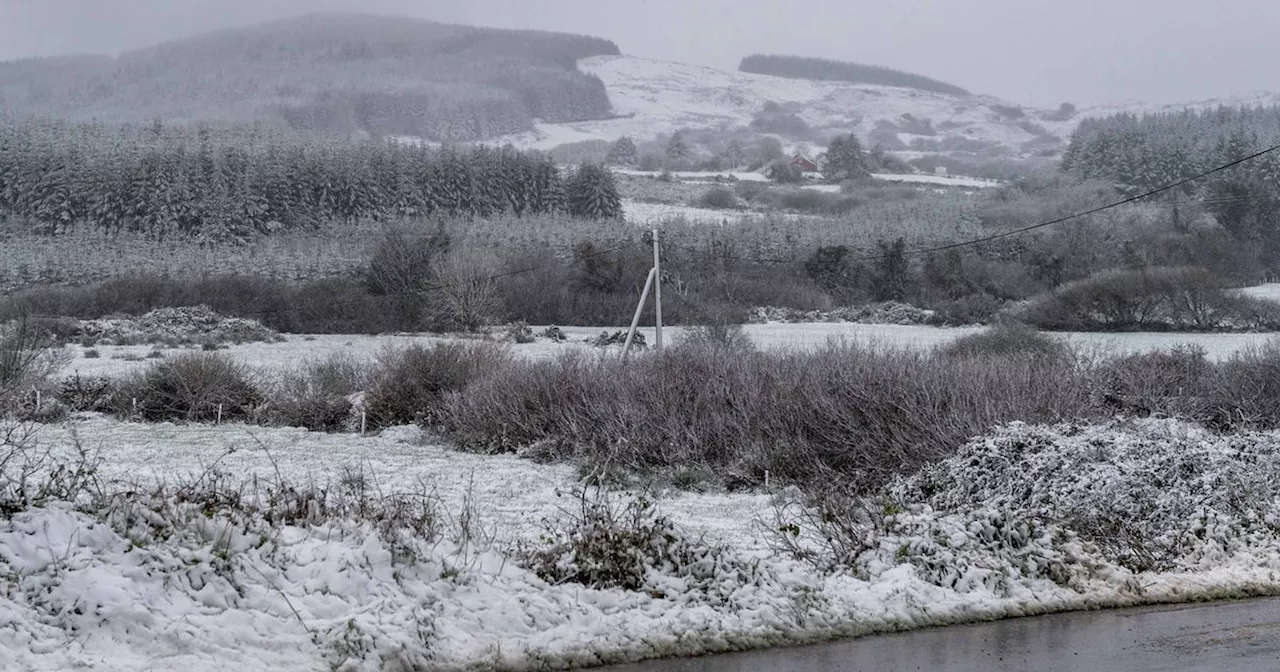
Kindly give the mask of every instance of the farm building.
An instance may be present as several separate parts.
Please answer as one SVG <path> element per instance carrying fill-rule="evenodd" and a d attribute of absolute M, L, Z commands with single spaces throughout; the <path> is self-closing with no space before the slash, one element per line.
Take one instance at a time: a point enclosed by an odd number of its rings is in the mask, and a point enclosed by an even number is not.
<path fill-rule="evenodd" d="M 790 160 L 790 165 L 800 168 L 802 173 L 814 173 L 819 172 L 819 168 L 816 162 L 801 154 L 797 154 Z"/>

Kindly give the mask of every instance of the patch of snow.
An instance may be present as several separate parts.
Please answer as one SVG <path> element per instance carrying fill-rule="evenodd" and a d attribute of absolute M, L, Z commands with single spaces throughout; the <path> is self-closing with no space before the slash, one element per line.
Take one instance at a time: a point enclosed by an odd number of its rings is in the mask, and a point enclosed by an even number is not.
<path fill-rule="evenodd" d="M 696 223 L 719 224 L 726 222 L 736 222 L 742 219 L 760 215 L 737 210 L 720 210 L 678 205 L 645 202 L 623 199 L 624 218 L 631 224 L 657 224 L 668 220 L 680 218 Z"/>
<path fill-rule="evenodd" d="M 1003 186 L 1001 182 L 994 180 L 989 180 L 977 178 L 921 174 L 872 174 L 875 179 L 887 181 L 956 186 L 972 188 L 993 188 Z"/>

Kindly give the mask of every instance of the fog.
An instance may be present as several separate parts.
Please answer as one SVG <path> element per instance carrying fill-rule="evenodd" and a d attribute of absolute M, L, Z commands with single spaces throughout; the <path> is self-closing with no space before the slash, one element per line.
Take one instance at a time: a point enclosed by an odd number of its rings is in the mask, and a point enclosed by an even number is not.
<path fill-rule="evenodd" d="M 1083 105 L 1125 101 L 1180 102 L 1280 89 L 1274 69 L 1274 28 L 1280 24 L 1280 4 L 1270 0 L 1232 0 L 1228 4 L 1185 0 L 810 0 L 804 3 L 775 0 L 470 0 L 463 2 L 419 0 L 0 0 L 0 59 L 69 53 L 116 52 L 196 33 L 314 11 L 360 11 L 513 28 L 535 28 L 587 33 L 615 40 L 626 54 L 731 68 L 748 52 L 785 53 L 842 59 L 909 70 L 1025 104 L 1049 106 L 1065 101 Z"/>

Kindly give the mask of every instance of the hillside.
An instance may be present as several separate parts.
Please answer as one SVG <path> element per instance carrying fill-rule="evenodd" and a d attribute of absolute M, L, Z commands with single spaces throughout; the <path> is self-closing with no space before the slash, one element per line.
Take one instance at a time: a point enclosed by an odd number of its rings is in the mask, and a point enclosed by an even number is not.
<path fill-rule="evenodd" d="M 581 60 L 578 67 L 603 81 L 618 118 L 563 124 L 540 123 L 534 132 L 514 138 L 520 145 L 548 148 L 564 143 L 597 139 L 612 140 L 625 135 L 641 140 L 684 129 L 749 127 L 769 103 L 777 103 L 804 121 L 812 129 L 812 144 L 798 138 L 788 144 L 803 152 L 825 134 L 856 131 L 871 144 L 905 154 L 969 153 L 996 156 L 1021 156 L 1046 149 L 1060 150 L 1074 123 L 1052 120 L 1054 113 L 1026 109 L 989 96 L 961 96 L 896 87 L 786 78 L 624 56 L 600 56 Z"/>
<path fill-rule="evenodd" d="M 744 58 L 739 67 L 740 72 L 768 75 L 789 78 L 901 87 L 965 97 L 970 93 L 963 88 L 924 76 L 883 67 L 816 58 L 782 55 L 753 54 Z"/>
<path fill-rule="evenodd" d="M 119 55 L 33 59 L 0 64 L 0 106 L 11 114 L 132 122 L 154 120 L 278 121 L 300 130 L 418 136 L 440 141 L 474 140 L 530 130 L 535 118 L 559 123 L 607 117 L 612 111 L 603 83 L 575 68 L 580 58 L 619 53 L 615 44 L 598 38 L 545 32 L 499 30 L 370 15 L 316 14 L 249 27 L 214 32 Z"/>
<path fill-rule="evenodd" d="M 1037 156 L 1058 158 L 1080 121 L 1124 112 L 1136 114 L 1229 106 L 1276 104 L 1280 96 L 1264 94 L 1175 105 L 1150 105 L 1132 102 L 1078 109 L 1040 110 L 983 95 L 960 96 L 889 86 L 785 78 L 624 56 L 603 56 L 584 59 L 578 67 L 603 81 L 618 118 L 562 124 L 538 123 L 534 132 L 508 137 L 521 146 L 547 149 L 566 143 L 616 139 L 625 135 L 638 141 L 667 135 L 678 129 L 716 129 L 748 131 L 771 102 L 804 121 L 812 130 L 809 138 L 783 138 L 787 151 L 818 152 L 825 135 L 854 131 L 870 146 L 878 145 L 905 159 L 945 156 L 982 160 L 1001 160 Z"/>

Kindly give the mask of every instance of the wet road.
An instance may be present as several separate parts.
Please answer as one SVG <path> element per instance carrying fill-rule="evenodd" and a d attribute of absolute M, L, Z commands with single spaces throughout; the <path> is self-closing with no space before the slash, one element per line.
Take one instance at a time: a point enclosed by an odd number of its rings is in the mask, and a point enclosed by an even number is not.
<path fill-rule="evenodd" d="M 1041 671 L 1136 672 L 1190 672 L 1195 671 L 1280 672 L 1280 599 L 1270 598 L 1198 605 L 1183 605 L 1062 614 L 878 636 L 824 645 L 607 667 L 607 672 L 728 672 L 732 671 L 843 672 L 1036 672 Z"/>

